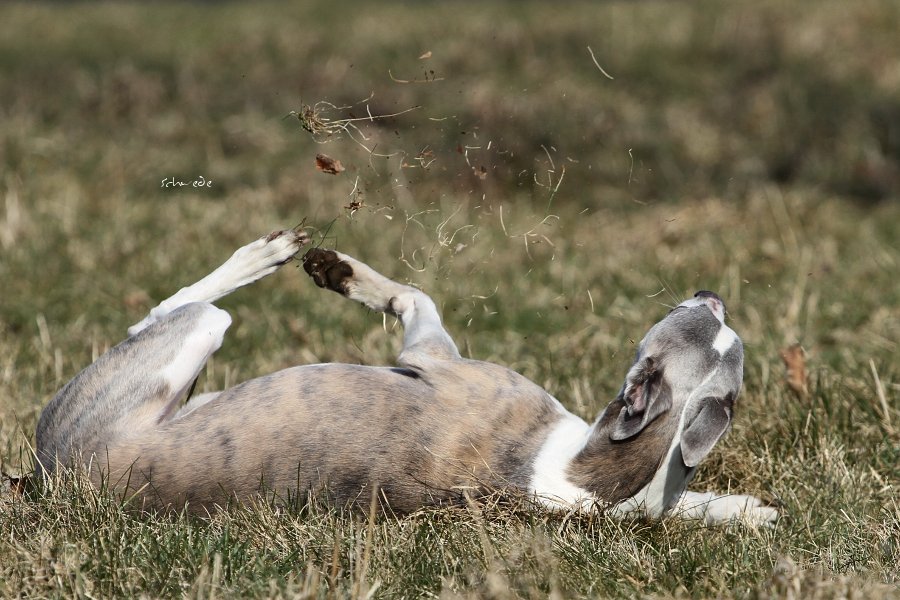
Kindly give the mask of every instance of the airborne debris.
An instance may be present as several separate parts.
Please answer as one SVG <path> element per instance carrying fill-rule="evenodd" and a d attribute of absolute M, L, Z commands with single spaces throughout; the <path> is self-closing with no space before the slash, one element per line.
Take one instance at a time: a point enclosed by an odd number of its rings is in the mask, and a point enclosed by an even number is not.
<path fill-rule="evenodd" d="M 590 55 L 593 62 L 600 72 L 607 78 L 611 80 L 615 80 L 612 76 L 604 70 L 597 60 L 590 46 L 587 46 L 587 49 Z"/>
<path fill-rule="evenodd" d="M 806 355 L 804 350 L 798 342 L 779 351 L 786 368 L 786 375 L 785 380 L 789 388 L 802 399 L 808 397 L 808 375 L 806 367 Z"/>
<path fill-rule="evenodd" d="M 372 114 L 368 103 L 373 98 L 371 96 L 360 103 L 365 104 L 367 117 L 329 118 L 329 112 L 350 110 L 353 106 L 343 106 L 339 107 L 329 102 L 321 101 L 313 105 L 302 104 L 300 111 L 290 111 L 285 118 L 294 117 L 298 119 L 302 128 L 311 134 L 316 141 L 322 143 L 331 137 L 340 134 L 346 134 L 362 145 L 359 139 L 354 137 L 354 133 L 364 141 L 368 139 L 360 130 L 355 123 L 363 121 L 375 122 L 376 120 L 399 116 L 421 108 L 419 105 L 391 114 Z"/>
<path fill-rule="evenodd" d="M 324 154 L 320 153 L 315 156 L 315 165 L 317 170 L 329 174 L 335 175 L 344 171 L 345 169 L 340 160 L 334 159 Z"/>

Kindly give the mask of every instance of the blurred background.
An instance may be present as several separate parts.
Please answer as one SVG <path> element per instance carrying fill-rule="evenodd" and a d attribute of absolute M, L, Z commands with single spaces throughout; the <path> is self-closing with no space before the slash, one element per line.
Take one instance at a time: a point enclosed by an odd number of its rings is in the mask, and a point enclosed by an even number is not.
<path fill-rule="evenodd" d="M 24 179 L 33 174 L 78 177 L 91 195 L 132 194 L 138 199 L 160 193 L 153 183 L 165 176 L 206 174 L 219 197 L 250 187 L 275 186 L 284 203 L 315 193 L 290 177 L 308 174 L 310 140 L 279 117 L 320 101 L 331 102 L 330 119 L 373 117 L 420 107 L 399 117 L 356 123 L 379 154 L 404 158 L 369 162 L 341 151 L 349 175 L 366 176 L 367 191 L 390 201 L 397 192 L 377 187 L 373 170 L 385 178 L 402 172 L 416 197 L 455 194 L 537 196 L 548 170 L 566 173 L 562 201 L 593 207 L 633 202 L 675 201 L 712 196 L 742 200 L 752 187 L 767 184 L 814 189 L 864 204 L 896 199 L 900 185 L 900 75 L 897 63 L 898 6 L 888 1 L 727 3 L 705 1 L 568 3 L 563 8 L 539 3 L 346 3 L 339 9 L 318 3 L 112 3 L 6 4 L 2 28 L 3 165 L 8 177 Z"/>

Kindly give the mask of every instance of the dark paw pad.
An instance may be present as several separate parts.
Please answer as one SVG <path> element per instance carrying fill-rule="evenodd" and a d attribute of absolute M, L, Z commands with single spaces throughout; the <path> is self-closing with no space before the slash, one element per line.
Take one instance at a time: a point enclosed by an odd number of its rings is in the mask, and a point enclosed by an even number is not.
<path fill-rule="evenodd" d="M 318 248 L 311 248 L 303 258 L 303 265 L 305 270 L 313 279 L 317 286 L 335 291 L 342 294 L 346 293 L 345 283 L 353 276 L 352 266 L 341 260 L 335 251 Z"/>

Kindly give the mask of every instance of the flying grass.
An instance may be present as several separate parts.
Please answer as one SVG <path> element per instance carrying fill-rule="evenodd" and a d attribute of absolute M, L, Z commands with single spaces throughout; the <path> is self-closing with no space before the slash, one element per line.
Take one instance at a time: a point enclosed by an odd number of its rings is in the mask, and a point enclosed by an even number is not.
<path fill-rule="evenodd" d="M 369 139 L 357 124 L 363 122 L 374 123 L 378 120 L 397 117 L 421 108 L 417 105 L 395 113 L 372 115 L 369 104 L 370 98 L 359 103 L 364 105 L 367 117 L 355 117 L 333 118 L 328 116 L 334 112 L 352 110 L 352 106 L 338 107 L 328 101 L 320 101 L 313 105 L 303 104 L 300 111 L 291 111 L 286 117 L 294 117 L 299 121 L 301 128 L 311 134 L 314 140 L 320 143 L 332 140 L 342 134 L 347 136 L 371 154 L 383 158 L 390 158 L 392 154 L 376 154 L 374 148 L 366 145 Z"/>

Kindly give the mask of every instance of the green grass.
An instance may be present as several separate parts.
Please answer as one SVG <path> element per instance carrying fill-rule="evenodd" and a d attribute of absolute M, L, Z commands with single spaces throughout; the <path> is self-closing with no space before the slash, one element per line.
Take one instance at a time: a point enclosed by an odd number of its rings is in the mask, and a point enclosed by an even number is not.
<path fill-rule="evenodd" d="M 693 488 L 748 492 L 783 504 L 785 516 L 772 531 L 543 514 L 504 501 L 374 521 L 317 507 L 232 507 L 208 520 L 135 514 L 75 477 L 24 498 L 0 494 L 0 597 L 345 597 L 646 597 L 861 598 L 900 597 L 900 287 L 896 284 L 900 260 L 900 8 L 889 0 L 731 3 L 703 0 L 695 3 L 646 2 L 572 3 L 560 9 L 545 3 L 346 3 L 327 12 L 315 5 L 159 4 L 5 5 L 0 23 L 0 458 L 4 471 L 27 471 L 37 416 L 55 391 L 164 297 L 208 272 L 238 246 L 271 229 L 306 222 L 336 247 L 433 294 L 463 354 L 507 364 L 545 387 L 572 411 L 590 420 L 616 394 L 638 338 L 673 302 L 700 289 L 718 290 L 746 347 L 745 383 L 734 428 L 702 466 Z M 302 272 L 289 268 L 220 302 L 235 322 L 199 387 L 212 390 L 286 366 L 322 360 L 391 364 L 399 347 L 399 329 L 314 287 Z M 411 112 L 358 125 L 360 131 L 318 144 L 286 113 L 323 100 L 346 108 L 325 110 L 332 119 Z M 796 341 L 807 349 L 811 393 L 800 399 L 787 388 L 778 351 Z M 190 181 L 201 175 L 214 182 L 210 190 L 159 188 L 163 177 Z M 317 151 L 341 160 L 348 170 L 334 177 L 314 171 Z"/>

